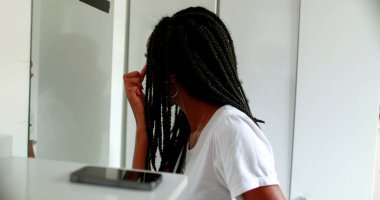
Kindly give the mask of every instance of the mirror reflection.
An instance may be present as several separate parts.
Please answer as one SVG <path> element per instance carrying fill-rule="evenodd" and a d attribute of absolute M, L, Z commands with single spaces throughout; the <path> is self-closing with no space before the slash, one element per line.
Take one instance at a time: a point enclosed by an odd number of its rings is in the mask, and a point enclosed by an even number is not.
<path fill-rule="evenodd" d="M 39 158 L 74 161 L 101 164 L 108 164 L 109 121 L 111 82 L 112 42 L 113 8 L 107 13 L 78 0 L 34 0 L 33 4 L 32 33 L 31 73 L 30 129 L 29 140 L 29 155 Z"/>

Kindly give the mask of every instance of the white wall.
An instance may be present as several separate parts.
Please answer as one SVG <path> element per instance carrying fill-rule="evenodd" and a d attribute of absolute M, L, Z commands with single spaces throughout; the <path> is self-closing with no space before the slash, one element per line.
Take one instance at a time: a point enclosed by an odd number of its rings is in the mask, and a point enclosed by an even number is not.
<path fill-rule="evenodd" d="M 29 81 L 30 51 L 31 17 L 31 1 L 17 0 L 11 1 L 0 1 L 0 25 L 1 29 L 0 36 L 0 59 L 1 63 L 0 68 L 0 134 L 13 135 L 13 155 L 18 156 L 27 156 L 28 122 Z"/>
<path fill-rule="evenodd" d="M 3 157 L 7 157 L 12 156 L 12 135 L 0 134 L 0 158 Z"/>
<path fill-rule="evenodd" d="M 373 184 L 379 98 L 380 72 L 380 2 L 376 0 L 352 0 L 346 1 L 310 0 L 301 2 L 299 53 L 295 123 L 293 164 L 292 173 L 291 200 L 303 195 L 308 199 L 319 200 L 330 200 L 343 199 L 348 200 L 373 199 Z"/>
<path fill-rule="evenodd" d="M 265 121 L 261 126 L 271 143 L 273 148 L 279 180 L 284 194 L 288 197 L 290 185 L 291 162 L 294 114 L 297 54 L 299 10 L 299 0 L 268 0 L 264 1 L 260 0 L 247 0 L 236 2 L 232 0 L 221 0 L 219 5 L 220 9 L 220 17 L 225 22 L 231 33 L 235 46 L 237 58 L 239 75 L 243 82 L 243 86 L 247 95 L 254 116 Z"/>
<path fill-rule="evenodd" d="M 377 141 L 376 162 L 375 167 L 374 184 L 374 198 L 372 199 L 376 200 L 380 199 L 380 97 L 379 98 L 379 112 L 378 129 Z M 379 94 L 380 96 L 380 91 L 379 90 Z M 380 90 L 380 85 L 379 88 Z"/>

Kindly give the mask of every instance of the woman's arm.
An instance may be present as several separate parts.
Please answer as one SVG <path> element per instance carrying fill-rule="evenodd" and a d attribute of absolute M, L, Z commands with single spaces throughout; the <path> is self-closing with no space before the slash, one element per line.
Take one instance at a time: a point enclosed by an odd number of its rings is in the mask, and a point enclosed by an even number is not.
<path fill-rule="evenodd" d="M 145 125 L 144 123 L 144 127 L 139 128 L 138 126 L 136 133 L 135 148 L 133 160 L 132 168 L 137 169 L 145 169 L 145 162 L 147 150 L 148 143 L 146 129 L 145 130 Z"/>
<path fill-rule="evenodd" d="M 144 99 L 143 88 L 142 83 L 146 74 L 147 69 L 145 65 L 141 72 L 136 71 L 128 73 L 124 75 L 124 84 L 126 89 L 126 93 L 128 101 L 132 109 L 136 122 L 136 134 L 135 149 L 132 167 L 138 169 L 145 169 L 145 162 L 148 142 L 147 140 L 147 136 L 145 120 L 144 103 Z"/>
<path fill-rule="evenodd" d="M 265 186 L 254 189 L 253 189 L 242 194 L 243 198 L 246 200 L 258 200 L 256 199 L 263 200 L 285 200 L 285 198 L 279 186 L 277 185 L 272 185 L 268 186 Z"/>
<path fill-rule="evenodd" d="M 34 148 L 33 148 L 35 141 L 33 140 L 29 140 L 28 143 L 28 157 L 31 158 L 35 158 Z"/>

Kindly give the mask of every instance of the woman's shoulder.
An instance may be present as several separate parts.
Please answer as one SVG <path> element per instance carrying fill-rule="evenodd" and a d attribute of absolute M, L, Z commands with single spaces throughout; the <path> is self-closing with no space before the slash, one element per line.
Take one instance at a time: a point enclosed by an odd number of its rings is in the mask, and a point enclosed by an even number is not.
<path fill-rule="evenodd" d="M 243 125 L 256 126 L 252 119 L 248 117 L 245 113 L 234 107 L 230 105 L 225 105 L 221 107 L 220 107 L 215 114 L 216 121 L 218 121 L 220 127 L 221 126 L 231 126 L 234 128 L 238 128 L 238 125 Z"/>
<path fill-rule="evenodd" d="M 223 157 L 227 155 L 231 154 L 231 152 L 260 152 L 264 155 L 271 154 L 272 150 L 269 141 L 265 135 L 258 126 L 254 123 L 252 119 L 242 112 L 235 108 L 231 106 L 227 106 L 219 113 L 220 117 L 218 125 L 215 127 L 212 140 L 214 149 L 216 153 L 215 155 Z"/>
<path fill-rule="evenodd" d="M 257 134 L 262 134 L 260 128 L 254 123 L 252 119 L 248 117 L 245 113 L 234 107 L 230 105 L 225 105 L 220 108 L 216 113 L 215 119 L 214 136 L 217 140 L 223 139 L 224 140 L 230 140 L 241 139 L 246 137 L 250 137 Z"/>

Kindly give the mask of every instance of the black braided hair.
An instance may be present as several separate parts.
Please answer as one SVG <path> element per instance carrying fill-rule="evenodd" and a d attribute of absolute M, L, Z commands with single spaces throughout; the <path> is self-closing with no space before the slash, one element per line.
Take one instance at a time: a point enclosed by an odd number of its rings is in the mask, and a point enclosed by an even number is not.
<path fill-rule="evenodd" d="M 175 76 L 179 83 L 190 95 L 198 100 L 221 106 L 227 104 L 235 107 L 249 116 L 256 124 L 262 121 L 253 117 L 249 107 L 247 99 L 238 76 L 236 58 L 232 39 L 226 27 L 218 16 L 203 7 L 191 7 L 178 12 L 171 17 L 163 17 L 153 31 L 149 40 L 147 51 L 147 70 L 145 96 L 145 110 L 148 139 L 148 148 L 146 160 L 146 168 L 152 167 L 156 171 L 156 156 L 158 152 L 162 160 L 158 170 L 173 171 L 178 160 L 179 162 L 176 172 L 181 172 L 183 167 L 186 154 L 185 148 L 190 134 L 190 126 L 185 114 L 176 105 L 172 106 L 170 100 L 172 90 L 170 82 L 171 75 Z"/>

